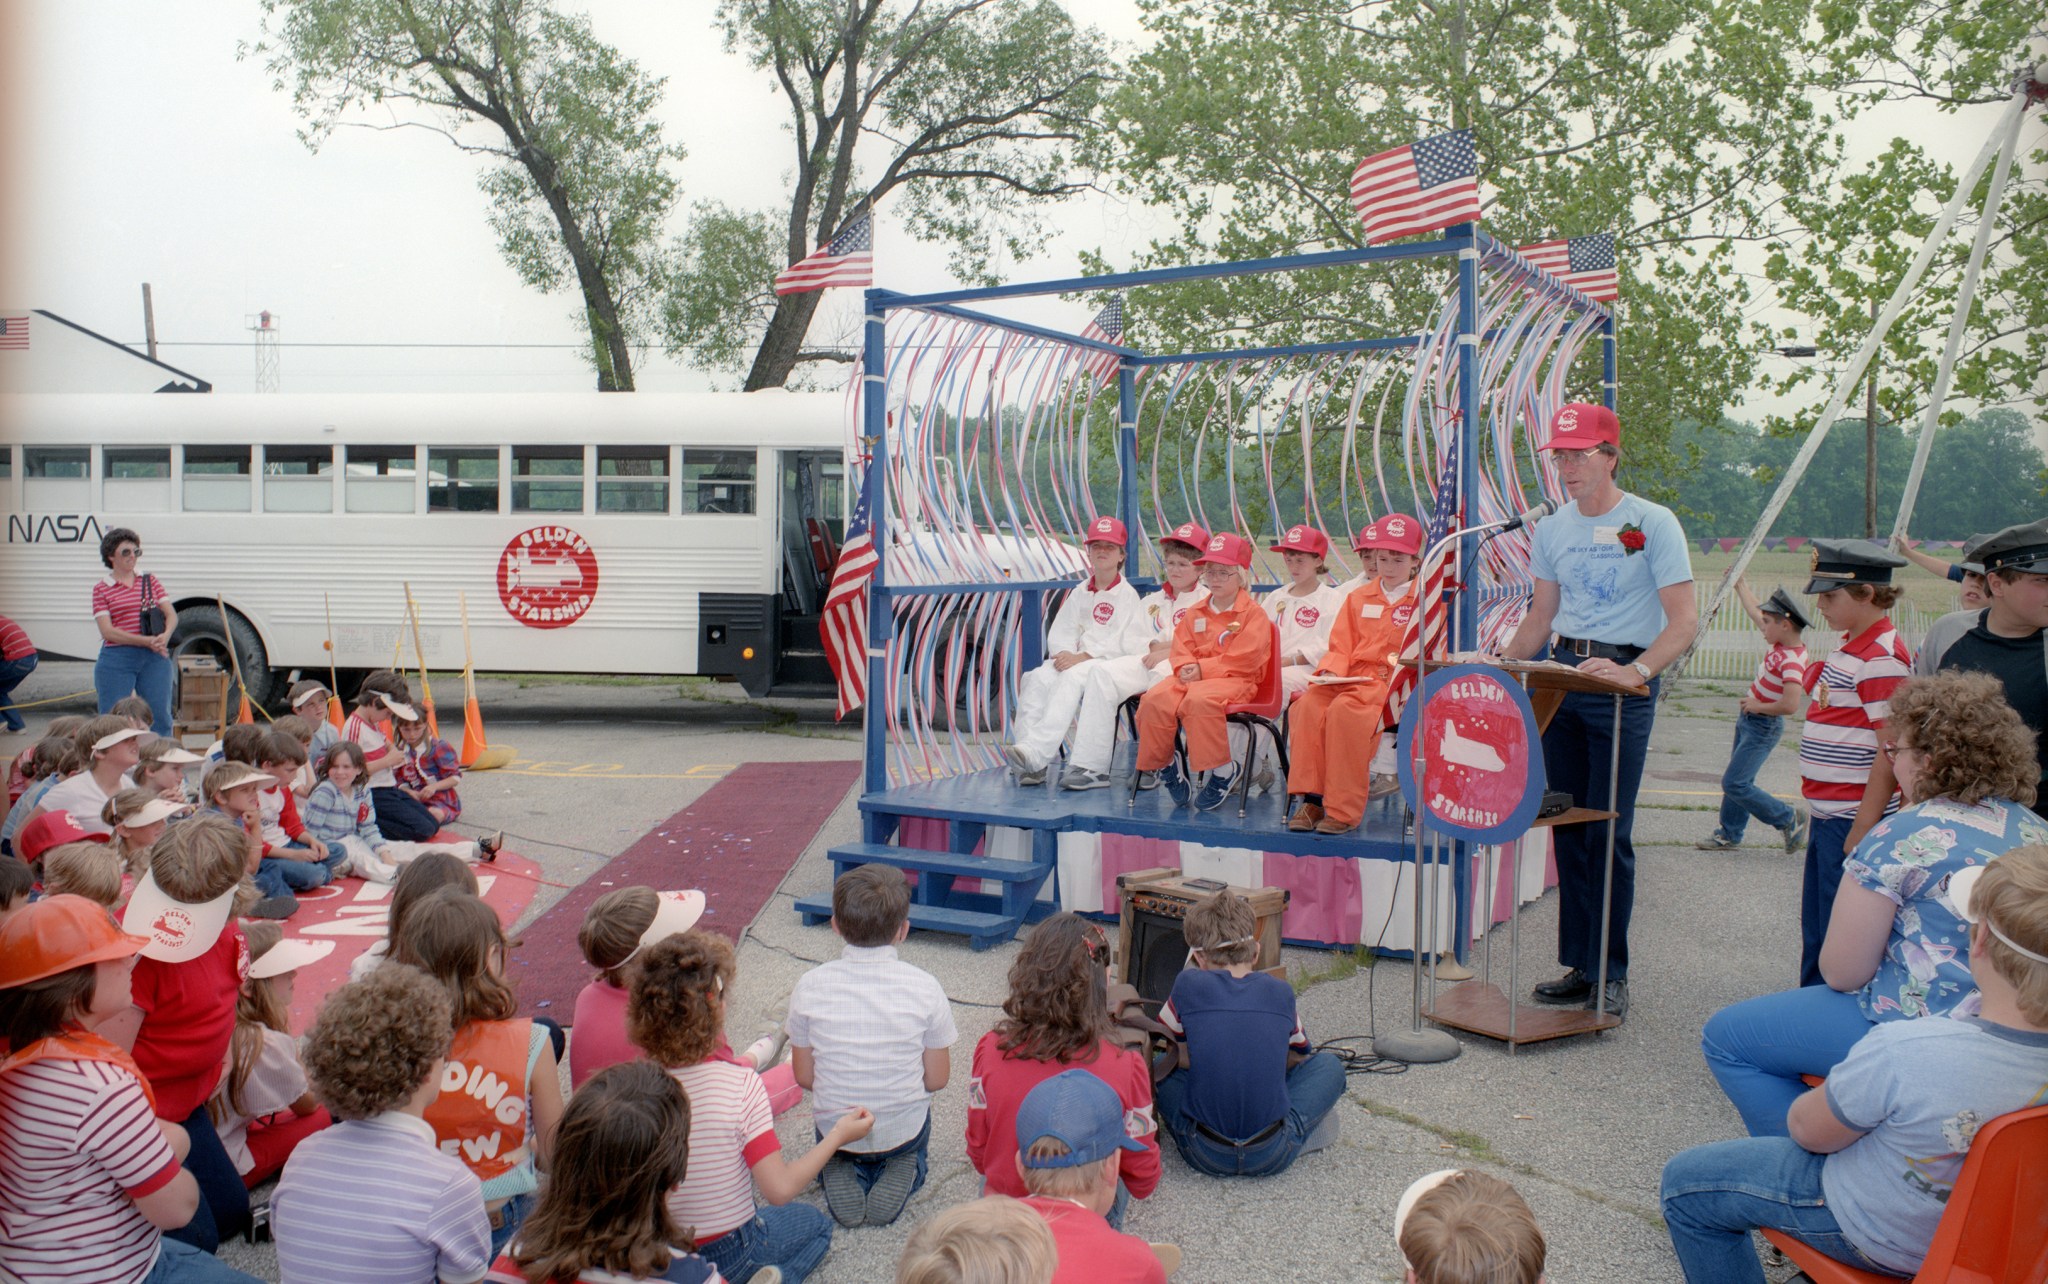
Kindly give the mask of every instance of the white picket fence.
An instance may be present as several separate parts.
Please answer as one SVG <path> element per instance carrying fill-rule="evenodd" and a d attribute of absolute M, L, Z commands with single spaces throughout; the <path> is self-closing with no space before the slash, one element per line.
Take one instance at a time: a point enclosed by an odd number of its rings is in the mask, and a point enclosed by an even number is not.
<path fill-rule="evenodd" d="M 1687 678 L 1748 682 L 1753 678 L 1767 647 L 1758 630 L 1748 619 L 1739 601 L 1731 595 L 1720 611 L 1686 667 Z M 1910 648 L 1917 650 L 1929 626 L 1937 616 L 1902 600 L 1889 614 Z M 1802 604 L 1816 623 L 1804 633 L 1808 654 L 1818 659 L 1832 652 L 1840 641 L 1840 635 L 1819 623 L 1817 612 Z M 1695 582 L 1697 609 L 1704 615 L 1718 583 Z"/>

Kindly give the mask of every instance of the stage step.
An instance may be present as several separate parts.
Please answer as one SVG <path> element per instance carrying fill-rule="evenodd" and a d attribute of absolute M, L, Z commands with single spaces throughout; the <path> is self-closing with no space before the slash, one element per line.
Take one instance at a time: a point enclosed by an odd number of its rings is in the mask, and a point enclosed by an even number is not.
<path fill-rule="evenodd" d="M 971 948 L 979 952 L 1012 940 L 1022 922 L 1000 913 L 975 911 L 913 902 L 909 909 L 909 923 L 915 929 L 944 932 L 968 937 Z M 824 898 L 798 899 L 794 907 L 806 926 L 829 922 L 833 913 L 829 896 Z"/>
<path fill-rule="evenodd" d="M 1050 872 L 1050 866 L 1033 862 L 920 850 L 888 844 L 858 843 L 831 847 L 827 854 L 834 864 L 834 878 L 850 868 L 866 864 L 882 864 L 916 871 L 1004 882 L 1034 882 L 1043 880 Z"/>

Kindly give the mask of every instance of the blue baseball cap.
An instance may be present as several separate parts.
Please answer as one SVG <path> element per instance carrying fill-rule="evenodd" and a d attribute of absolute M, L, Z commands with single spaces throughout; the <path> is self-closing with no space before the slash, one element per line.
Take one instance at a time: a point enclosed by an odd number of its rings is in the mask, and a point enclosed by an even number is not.
<path fill-rule="evenodd" d="M 1070 1168 L 1103 1161 L 1120 1150 L 1143 1151 L 1144 1145 L 1126 1134 L 1122 1102 L 1112 1087 L 1084 1069 L 1069 1069 L 1038 1084 L 1025 1098 L 1016 1115 L 1015 1132 L 1021 1164 L 1028 1169 Z M 1035 1142 L 1051 1137 L 1067 1145 L 1070 1153 L 1055 1157 L 1033 1158 L 1028 1151 Z"/>

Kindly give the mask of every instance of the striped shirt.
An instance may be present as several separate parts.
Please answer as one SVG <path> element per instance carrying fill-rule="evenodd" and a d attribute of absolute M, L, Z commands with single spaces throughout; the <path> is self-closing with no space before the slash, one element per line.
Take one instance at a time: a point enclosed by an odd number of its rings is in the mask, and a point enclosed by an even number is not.
<path fill-rule="evenodd" d="M 373 759 L 387 750 L 390 742 L 378 726 L 357 712 L 348 717 L 341 732 L 341 738 L 357 742 L 367 759 Z M 364 784 L 370 788 L 395 787 L 396 782 L 392 766 L 388 764 L 381 769 L 374 771 Z"/>
<path fill-rule="evenodd" d="M 725 1061 L 709 1060 L 669 1071 L 684 1087 L 691 1106 L 690 1157 L 686 1179 L 670 1192 L 667 1203 L 676 1226 L 700 1246 L 742 1227 L 755 1217 L 751 1167 L 780 1148 L 769 1100 L 758 1073 L 751 1068 Z"/>
<path fill-rule="evenodd" d="M 15 661 L 37 655 L 36 649 L 26 633 L 18 624 L 8 617 L 0 616 L 0 660 Z"/>
<path fill-rule="evenodd" d="M 320 783 L 308 797 L 302 816 L 306 831 L 332 845 L 352 836 L 359 838 L 374 850 L 388 843 L 376 824 L 373 800 L 367 785 L 358 784 L 351 793 L 345 793 L 331 779 Z"/>
<path fill-rule="evenodd" d="M 847 945 L 839 959 L 822 964 L 800 977 L 790 995 L 786 1025 L 792 1045 L 814 1051 L 813 1117 L 819 1130 L 827 1130 L 857 1105 L 871 1109 L 875 1121 L 870 1135 L 846 1148 L 846 1153 L 880 1153 L 916 1139 L 929 1115 L 930 1094 L 924 1088 L 923 1054 L 928 1050 L 951 1047 L 959 1039 L 944 989 L 928 972 L 900 960 L 895 946 L 863 947 Z"/>
<path fill-rule="evenodd" d="M 436 1150 L 432 1129 L 417 1117 L 393 1110 L 370 1119 L 340 1122 L 305 1139 L 293 1150 L 271 1200 L 272 1222 L 282 1282 L 316 1284 L 469 1284 L 482 1279 L 491 1262 L 490 1226 L 479 1181 L 460 1161 Z"/>
<path fill-rule="evenodd" d="M 33 1284 L 134 1284 L 149 1275 L 159 1253 L 159 1233 L 133 1201 L 165 1188 L 180 1172 L 180 1164 L 163 1135 L 137 1080 L 125 1070 L 107 1062 L 44 1060 L 0 1074 L 0 1272 L 0 1276 Z"/>
<path fill-rule="evenodd" d="M 1807 680 L 1810 696 L 1800 748 L 1802 792 L 1814 817 L 1826 820 L 1854 816 L 1876 757 L 1879 731 L 1887 720 L 1892 693 L 1910 674 L 1912 655 L 1888 618 L 1881 618 L 1860 634 L 1844 641 Z M 1898 808 L 1897 793 L 1887 802 L 1886 815 Z"/>
<path fill-rule="evenodd" d="M 92 593 L 92 610 L 95 617 L 106 616 L 115 629 L 131 633 L 140 633 L 140 616 L 144 585 L 148 584 L 150 601 L 157 604 L 169 596 L 161 583 L 152 575 L 141 575 L 125 587 L 109 576 L 95 584 Z"/>
<path fill-rule="evenodd" d="M 1762 704 L 1775 704 L 1781 699 L 1787 685 L 1803 687 L 1808 655 L 1804 646 L 1773 645 L 1760 663 L 1758 673 L 1749 692 L 1752 699 Z"/>

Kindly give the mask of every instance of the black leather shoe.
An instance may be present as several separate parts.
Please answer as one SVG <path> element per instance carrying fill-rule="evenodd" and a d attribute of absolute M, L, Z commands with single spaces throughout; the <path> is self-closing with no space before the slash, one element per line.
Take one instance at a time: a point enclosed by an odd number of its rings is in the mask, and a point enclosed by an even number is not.
<path fill-rule="evenodd" d="M 1625 1019 L 1628 1007 L 1628 987 L 1626 979 L 1614 979 L 1606 982 L 1604 1010 L 1618 1019 Z M 1595 1009 L 1596 1005 L 1590 994 L 1584 1006 L 1589 1010 Z"/>
<path fill-rule="evenodd" d="M 1593 993 L 1592 979 L 1582 969 L 1574 968 L 1556 980 L 1537 984 L 1533 987 L 1532 996 L 1537 1002 L 1564 1005 L 1576 1005 L 1589 999 Z"/>

